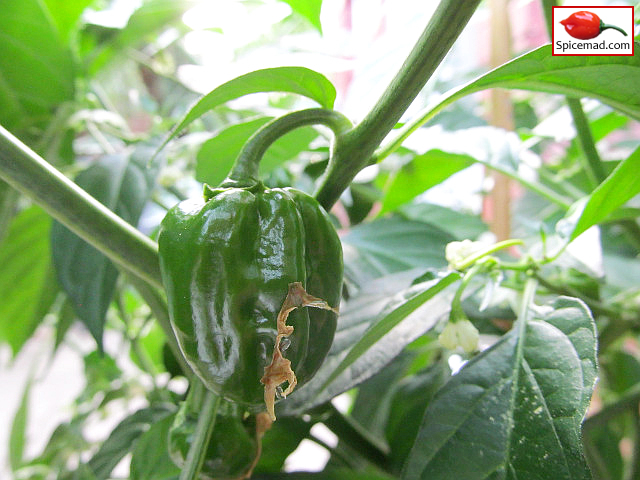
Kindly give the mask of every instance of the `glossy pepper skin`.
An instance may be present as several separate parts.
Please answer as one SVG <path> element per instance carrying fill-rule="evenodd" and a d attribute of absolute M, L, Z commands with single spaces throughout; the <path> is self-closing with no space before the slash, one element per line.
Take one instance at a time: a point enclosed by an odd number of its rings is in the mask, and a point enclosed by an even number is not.
<path fill-rule="evenodd" d="M 616 26 L 604 24 L 602 20 L 594 13 L 587 11 L 580 11 L 574 13 L 567 18 L 559 22 L 564 26 L 567 33 L 574 38 L 584 40 L 595 38 L 605 29 L 614 29 L 622 33 L 626 36 L 627 35 L 625 31 Z"/>
<path fill-rule="evenodd" d="M 162 223 L 159 239 L 160 266 L 167 295 L 171 322 L 184 356 L 197 375 L 210 390 L 253 411 L 264 410 L 264 386 L 259 382 L 271 360 L 277 333 L 276 320 L 291 282 L 300 282 L 309 294 L 322 298 L 330 305 L 337 306 L 341 297 L 343 267 L 341 243 L 327 215 L 313 198 L 292 188 L 266 188 L 259 182 L 250 182 L 244 186 L 231 186 L 213 189 L 205 187 L 205 199 L 184 200 L 168 212 Z M 331 310 L 299 308 L 290 313 L 288 324 L 294 327 L 294 332 L 279 345 L 284 355 L 289 360 L 300 385 L 309 380 L 321 365 L 331 346 L 338 316 Z"/>
<path fill-rule="evenodd" d="M 214 431 L 208 443 L 205 458 L 199 476 L 200 480 L 225 480 L 243 478 L 251 471 L 259 455 L 260 448 L 256 433 L 256 416 L 250 416 L 244 417 L 239 410 L 230 404 L 222 404 L 216 416 Z M 201 389 L 192 388 L 176 414 L 168 435 L 168 447 L 170 458 L 180 469 L 185 465 L 188 453 L 191 446 L 198 421 L 198 417 L 203 405 L 204 394 Z"/>

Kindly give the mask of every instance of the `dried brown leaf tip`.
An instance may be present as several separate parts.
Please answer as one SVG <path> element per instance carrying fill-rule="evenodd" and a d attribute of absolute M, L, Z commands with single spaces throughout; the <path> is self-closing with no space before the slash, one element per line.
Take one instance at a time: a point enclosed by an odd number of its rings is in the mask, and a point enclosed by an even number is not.
<path fill-rule="evenodd" d="M 276 420 L 274 409 L 276 393 L 279 386 L 288 381 L 288 387 L 280 394 L 285 398 L 293 391 L 297 383 L 297 379 L 291 367 L 291 362 L 283 356 L 281 349 L 281 340 L 291 335 L 294 330 L 293 326 L 287 325 L 286 322 L 291 311 L 301 307 L 311 307 L 334 311 L 337 315 L 337 309 L 330 306 L 326 301 L 308 294 L 300 282 L 289 283 L 287 294 L 277 318 L 277 335 L 271 364 L 266 367 L 261 381 L 264 385 L 264 398 L 268 414 L 272 421 Z"/>

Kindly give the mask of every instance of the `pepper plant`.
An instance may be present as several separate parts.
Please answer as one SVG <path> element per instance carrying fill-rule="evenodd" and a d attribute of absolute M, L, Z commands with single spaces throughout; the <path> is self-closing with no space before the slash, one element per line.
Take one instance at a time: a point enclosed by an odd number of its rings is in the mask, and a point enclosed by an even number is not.
<path fill-rule="evenodd" d="M 638 203 L 640 160 L 640 44 L 634 56 L 552 56 L 549 43 L 532 49 L 485 73 L 460 71 L 448 86 L 437 70 L 476 11 L 488 8 L 478 0 L 441 0 L 407 58 L 371 110 L 356 121 L 335 108 L 336 87 L 320 72 L 297 66 L 256 68 L 199 95 L 176 75 L 177 64 L 190 62 L 179 40 L 189 32 L 180 18 L 193 4 L 178 0 L 148 0 L 135 9 L 124 27 L 97 23 L 94 1 L 6 0 L 0 6 L 3 48 L 0 54 L 0 339 L 17 356 L 41 329 L 49 329 L 53 360 L 78 331 L 87 332 L 94 348 L 83 353 L 86 382 L 68 414 L 38 453 L 29 448 L 29 414 L 34 403 L 48 400 L 30 395 L 39 378 L 29 380 L 12 418 L 7 450 L 8 466 L 16 479 L 190 479 L 203 478 L 308 479 L 636 479 L 640 474 L 640 323 L 640 235 Z M 495 238 L 477 213 L 432 199 L 452 175 L 480 167 L 508 176 L 521 191 L 513 206 L 512 238 Z M 488 126 L 474 110 L 479 93 L 495 88 L 515 92 L 515 132 Z M 278 24 L 285 30 L 321 32 L 320 1 L 287 1 L 292 14 Z M 327 450 L 329 459 L 321 472 L 292 472 L 285 461 L 305 439 Z M 574 127 L 564 144 L 543 128 L 562 112 Z M 108 432 L 95 438 L 96 413 L 113 418 Z M 129 82 L 139 96 L 118 97 L 118 87 Z M 335 435 L 334 444 L 317 433 L 321 423 Z M 243 2 L 247 8 L 271 8 L 277 3 Z M 425 87 L 442 95 L 422 103 Z M 268 105 L 260 104 L 254 93 L 270 94 Z M 542 1 L 539 8 L 549 16 L 553 2 Z M 136 375 L 122 371 L 125 357 Z M 136 125 L 139 111 L 149 113 Z"/>

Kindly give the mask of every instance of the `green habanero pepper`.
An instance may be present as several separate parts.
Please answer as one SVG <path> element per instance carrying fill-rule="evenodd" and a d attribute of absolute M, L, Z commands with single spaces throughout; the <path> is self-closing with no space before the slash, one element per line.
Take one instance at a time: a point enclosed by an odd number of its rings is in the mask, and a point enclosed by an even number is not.
<path fill-rule="evenodd" d="M 267 188 L 257 179 L 257 162 L 243 160 L 242 153 L 228 178 L 216 189 L 205 186 L 204 198 L 183 201 L 170 210 L 163 221 L 158 239 L 161 272 L 168 299 L 171 322 L 185 359 L 206 387 L 228 400 L 242 405 L 254 412 L 264 409 L 264 404 L 273 420 L 276 391 L 285 397 L 295 386 L 304 384 L 315 374 L 329 351 L 336 328 L 338 306 L 341 296 L 343 268 L 341 242 L 327 214 L 311 196 L 292 188 Z"/>

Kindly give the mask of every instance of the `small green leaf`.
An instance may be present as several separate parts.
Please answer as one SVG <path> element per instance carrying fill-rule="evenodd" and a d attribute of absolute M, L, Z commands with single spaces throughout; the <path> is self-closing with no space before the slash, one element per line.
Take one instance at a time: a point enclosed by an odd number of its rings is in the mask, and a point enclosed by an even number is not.
<path fill-rule="evenodd" d="M 118 272 L 114 265 L 103 254 L 80 238 L 58 222 L 54 222 L 51 235 L 51 243 L 53 262 L 61 285 L 73 303 L 75 311 L 79 318 L 87 327 L 101 348 L 106 313 L 114 293 Z M 151 191 L 150 172 L 131 156 L 116 155 L 105 157 L 78 175 L 75 182 L 111 210 L 115 212 L 131 224 L 136 225 Z"/>
<path fill-rule="evenodd" d="M 227 127 L 212 138 L 203 143 L 197 155 L 196 174 L 196 179 L 210 185 L 218 185 L 226 178 L 243 146 L 258 129 L 272 119 L 272 117 L 261 117 Z M 267 175 L 285 162 L 292 160 L 310 144 L 319 135 L 313 127 L 303 127 L 290 132 L 276 140 L 265 152 L 260 162 L 260 176 Z"/>
<path fill-rule="evenodd" d="M 4 241 L 0 246 L 0 290 L 2 297 L 0 304 L 0 339 L 8 342 L 15 354 L 19 351 L 27 339 L 32 335 L 53 302 L 58 289 L 57 284 L 52 277 L 49 242 L 49 234 L 51 227 L 51 219 L 44 211 L 37 207 L 30 207 L 14 218 Z"/>
<path fill-rule="evenodd" d="M 322 0 L 281 0 L 291 6 L 292 10 L 308 20 L 319 32 L 322 32 L 320 17 L 322 2 Z"/>
<path fill-rule="evenodd" d="M 154 423 L 162 420 L 170 416 L 176 410 L 165 405 L 157 405 L 139 410 L 126 418 L 112 431 L 110 435 L 102 444 L 98 450 L 89 461 L 88 465 L 99 480 L 105 480 L 110 477 L 111 472 L 124 456 L 135 448 L 136 443 L 141 435 L 149 430 Z"/>
<path fill-rule="evenodd" d="M 360 291 L 341 306 L 340 319 L 331 350 L 327 358 L 312 380 L 292 393 L 287 399 L 277 404 L 277 413 L 284 415 L 296 415 L 325 402 L 373 376 L 400 354 L 405 347 L 435 326 L 437 322 L 449 313 L 453 291 L 451 287 L 442 290 L 440 283 L 449 284 L 455 277 L 448 276 L 411 286 L 413 280 L 420 271 L 410 270 L 371 280 L 361 287 Z M 336 378 L 334 373 L 351 350 L 365 335 L 371 340 L 389 328 L 388 332 L 355 360 Z M 327 382 L 331 377 L 335 377 L 333 381 Z"/>
<path fill-rule="evenodd" d="M 20 403 L 13 419 L 9 441 L 9 462 L 13 473 L 22 466 L 24 459 L 24 454 L 26 439 L 26 433 L 29 404 L 29 397 L 31 386 L 31 380 L 28 380 L 23 391 Z"/>
<path fill-rule="evenodd" d="M 546 317 L 530 320 L 524 329 L 513 329 L 493 346 L 473 359 L 440 390 L 427 409 L 417 438 L 402 476 L 403 480 L 422 479 L 435 480 L 457 478 L 468 480 L 495 478 L 514 478 L 568 480 L 587 480 L 591 477 L 582 452 L 581 425 L 593 387 L 596 337 L 593 320 L 580 301 L 566 298 L 560 300 Z M 562 323 L 563 331 L 556 327 L 553 323 Z"/>
<path fill-rule="evenodd" d="M 151 425 L 149 429 L 144 433 L 140 437 L 137 441 L 133 452 L 130 469 L 130 476 L 131 480 L 166 480 L 177 479 L 180 473 L 180 469 L 171 461 L 168 451 L 168 438 L 169 430 L 173 423 L 173 416 L 168 416 Z"/>
<path fill-rule="evenodd" d="M 62 38 L 68 40 L 72 31 L 74 30 L 80 19 L 82 13 L 86 7 L 93 3 L 93 0 L 43 0 L 47 7 L 47 14 L 53 19 Z"/>
<path fill-rule="evenodd" d="M 582 199 L 570 213 L 574 215 L 579 211 L 580 205 L 584 204 L 584 208 L 581 212 L 569 239 L 572 240 L 592 226 L 604 221 L 617 209 L 640 192 L 640 154 L 640 148 L 638 148 L 626 159 L 619 164 L 614 170 L 586 199 Z"/>
<path fill-rule="evenodd" d="M 219 86 L 200 99 L 187 113 L 174 129 L 160 147 L 159 151 L 186 127 L 212 109 L 229 101 L 252 93 L 271 92 L 283 92 L 301 95 L 318 102 L 322 107 L 332 109 L 336 95 L 336 89 L 325 76 L 312 70 L 302 67 L 276 67 L 251 72 L 233 79 Z"/>
<path fill-rule="evenodd" d="M 451 271 L 446 276 L 427 282 L 413 286 L 400 296 L 384 310 L 379 321 L 374 321 L 368 329 L 352 347 L 339 365 L 333 371 L 325 382 L 325 386 L 329 384 L 339 376 L 378 342 L 396 326 L 411 314 L 446 288 L 461 278 L 460 274 Z M 433 326 L 433 322 L 425 322 L 425 332 L 429 326 Z M 438 318 L 433 317 L 434 322 Z"/>
<path fill-rule="evenodd" d="M 52 23 L 42 2 L 35 0 L 3 0 L 0 18 L 0 41 L 2 45 L 2 53 L 0 57 L 0 123 L 6 128 L 26 141 L 30 139 L 37 140 L 50 119 L 55 108 L 65 101 L 71 101 L 74 96 L 74 59 L 69 45 L 65 44 L 56 28 Z"/>
<path fill-rule="evenodd" d="M 272 119 L 272 117 L 261 117 L 259 118 L 232 125 L 222 130 L 213 137 L 202 144 L 196 158 L 196 179 L 201 182 L 214 186 L 218 185 L 225 179 L 234 163 L 242 147 L 253 134 L 262 126 Z"/>
<path fill-rule="evenodd" d="M 455 173 L 473 164 L 475 159 L 467 155 L 451 153 L 440 150 L 430 150 L 425 153 L 414 158 L 400 169 L 394 176 L 385 194 L 382 205 L 381 214 L 394 210 L 399 206 L 411 200 L 423 192 L 445 180 Z"/>

